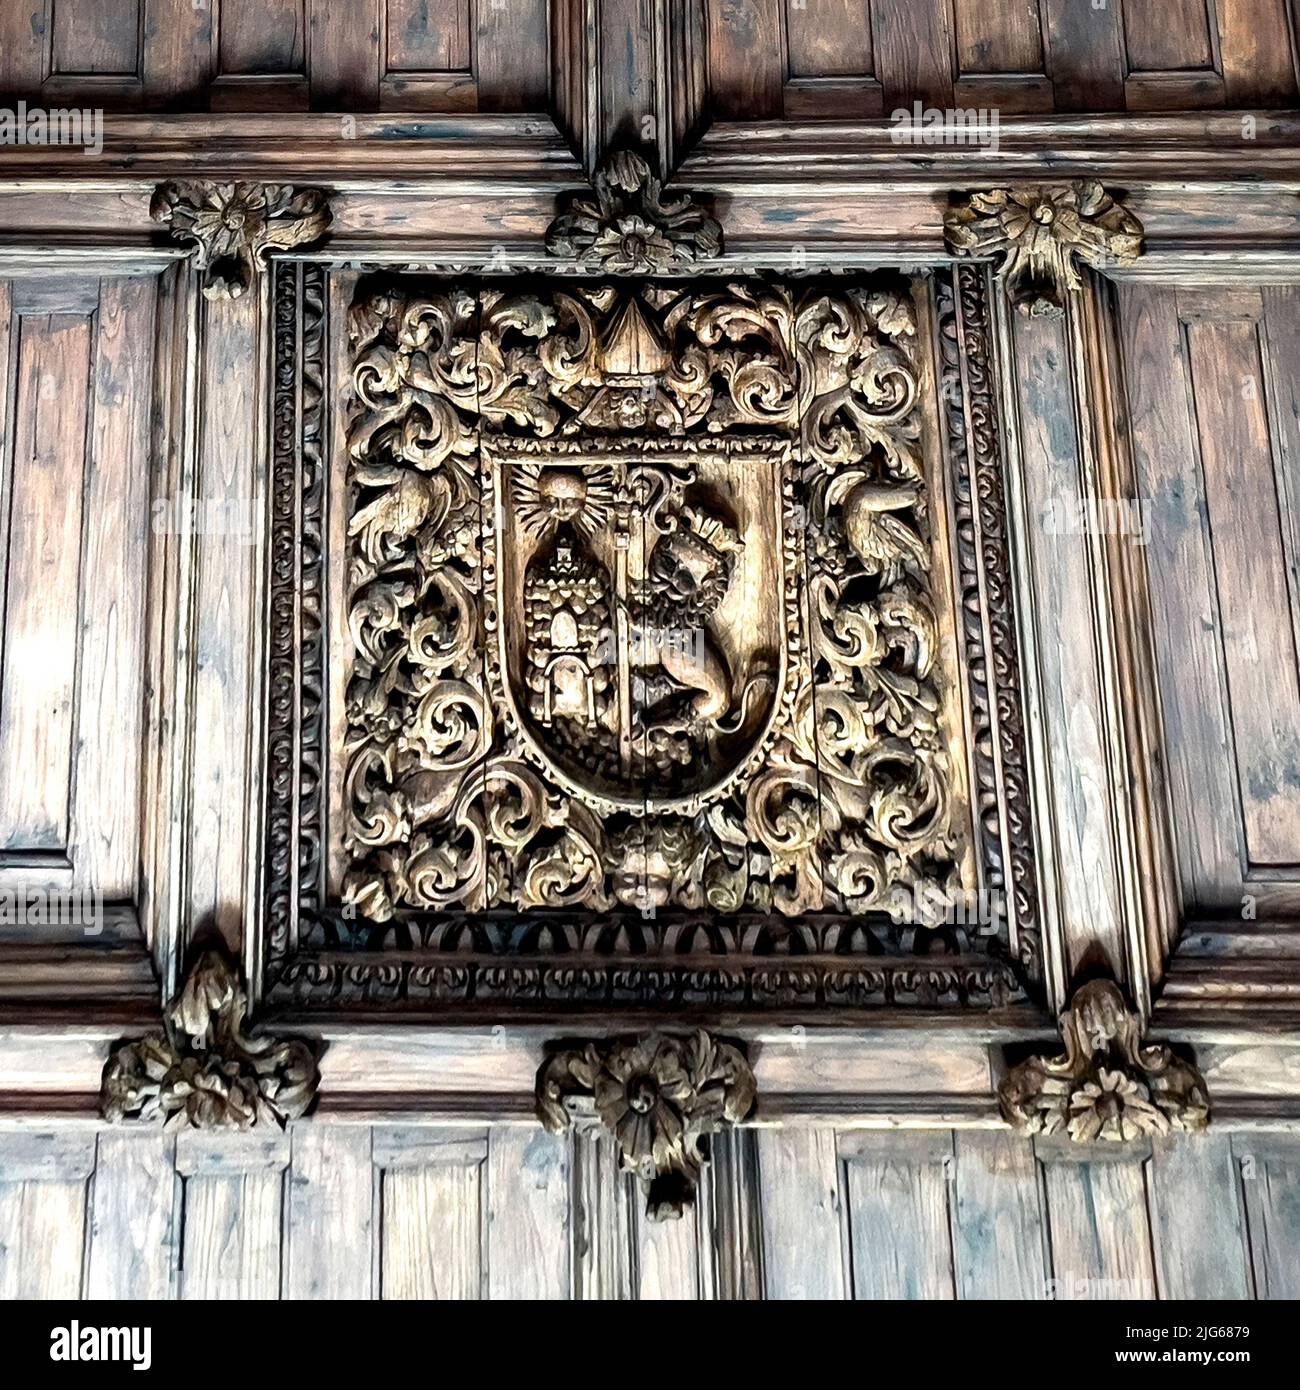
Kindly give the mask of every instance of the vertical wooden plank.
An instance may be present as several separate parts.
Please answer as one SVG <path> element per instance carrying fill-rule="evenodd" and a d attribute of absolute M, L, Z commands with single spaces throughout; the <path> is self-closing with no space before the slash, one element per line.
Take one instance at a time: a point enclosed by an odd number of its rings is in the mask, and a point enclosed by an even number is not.
<path fill-rule="evenodd" d="M 950 1184 L 954 1173 L 952 1139 L 949 1133 L 841 1133 L 838 1147 L 844 1166 L 855 1300 L 897 1299 L 951 1300 L 955 1297 L 954 1270 L 949 1207 Z"/>
<path fill-rule="evenodd" d="M 872 0 L 871 15 L 877 77 L 883 85 L 885 111 L 909 106 L 916 101 L 945 109 L 953 104 L 953 41 L 950 0 Z"/>
<path fill-rule="evenodd" d="M 281 1290 L 281 1251 L 284 1175 L 290 1156 L 290 1138 L 278 1131 L 267 1134 L 256 1132 L 235 1135 L 186 1132 L 177 1139 L 177 1169 L 184 1178 L 184 1237 L 179 1296 L 185 1299 L 277 1299 Z"/>
<path fill-rule="evenodd" d="M 1291 33 L 1284 0 L 1233 0 L 1217 5 L 1221 57 L 1227 105 L 1237 107 L 1267 107 L 1291 105 L 1295 102 L 1297 89 Z"/>
<path fill-rule="evenodd" d="M 716 116 L 723 119 L 758 119 L 780 116 L 786 71 L 782 53 L 781 0 L 730 0 L 726 3 L 707 4 L 708 86 L 710 103 Z"/>
<path fill-rule="evenodd" d="M 548 63 L 548 16 L 546 0 L 475 0 L 476 26 L 474 69 L 478 92 L 479 111 L 541 111 L 547 108 L 549 80 Z"/>
<path fill-rule="evenodd" d="M 91 1228 L 85 1294 L 90 1299 L 146 1300 L 171 1299 L 175 1294 L 178 1262 L 177 1197 L 178 1181 L 174 1166 L 175 1140 L 154 1132 L 106 1131 L 99 1136 L 96 1167 L 91 1189 Z"/>
<path fill-rule="evenodd" d="M 380 0 L 386 7 L 385 71 L 438 72 L 469 71 L 471 62 L 470 0 Z"/>
<path fill-rule="evenodd" d="M 197 556 L 190 780 L 192 799 L 190 842 L 203 850 L 191 857 L 188 919 L 193 925 L 212 924 L 237 948 L 244 918 L 251 713 L 255 668 L 254 606 L 259 566 L 258 536 L 264 523 L 265 498 L 261 495 L 259 381 L 259 293 L 252 292 L 233 302 L 202 301 L 199 406 L 200 441 L 196 504 L 201 528 L 193 540 Z"/>
<path fill-rule="evenodd" d="M 88 1179 L 95 1166 L 95 1133 L 22 1131 L 0 1132 L 0 1299 L 74 1299 L 81 1296 Z"/>
<path fill-rule="evenodd" d="M 1057 1299 L 1153 1299 L 1157 1296 L 1147 1204 L 1144 1164 L 1150 1153 L 1149 1145 L 1134 1145 L 1131 1153 L 1110 1154 L 1099 1152 L 1082 1157 L 1059 1142 L 1034 1146 L 1045 1168 L 1045 1185 L 1051 1236 L 1051 1296 Z"/>
<path fill-rule="evenodd" d="M 574 1173 L 572 1274 L 574 1298 L 593 1301 L 628 1300 L 635 1296 L 633 1254 L 634 1204 L 639 1198 L 630 1175 L 620 1171 L 619 1156 L 613 1137 L 598 1126 L 581 1126 L 572 1132 L 570 1158 Z"/>
<path fill-rule="evenodd" d="M 646 1214 L 643 1195 L 638 1188 L 640 1200 L 635 1208 L 635 1224 L 638 1254 L 638 1298 L 643 1301 L 698 1301 L 701 1297 L 701 1264 L 706 1257 L 701 1249 L 696 1218 L 700 1209 L 698 1205 L 679 1219 L 651 1221 Z"/>
<path fill-rule="evenodd" d="M 1236 760 L 1248 862 L 1282 866 L 1300 862 L 1300 680 L 1265 391 L 1265 374 L 1255 321 L 1235 320 L 1219 322 L 1198 320 L 1188 323 L 1187 336 L 1210 532 L 1213 538 L 1220 627 L 1232 717 Z"/>
<path fill-rule="evenodd" d="M 954 0 L 956 70 L 962 76 L 1004 73 L 1037 73 L 1043 71 L 1043 50 L 1038 0 Z"/>
<path fill-rule="evenodd" d="M 82 314 L 25 314 L 19 322 L 13 452 L 8 519 L 7 589 L 3 633 L 3 684 L 0 688 L 0 848 L 52 851 L 67 847 L 81 577 L 82 531 L 91 321 Z"/>
<path fill-rule="evenodd" d="M 1266 395 L 1271 408 L 1271 423 L 1277 450 L 1278 490 L 1282 520 L 1286 571 L 1300 577 L 1300 287 L 1288 285 L 1263 287 L 1265 365 L 1267 374 Z M 1290 588 L 1295 644 L 1300 651 L 1300 578 Z"/>
<path fill-rule="evenodd" d="M 1300 1144 L 1293 1138 L 1240 1135 L 1233 1137 L 1233 1149 L 1239 1166 L 1247 1220 L 1255 1296 L 1267 1300 L 1300 1300 Z"/>
<path fill-rule="evenodd" d="M 1166 639 L 1157 643 L 1156 656 L 1163 708 L 1168 772 L 1177 826 L 1176 846 L 1184 900 L 1188 910 L 1239 910 L 1240 880 L 1236 831 L 1238 816 L 1227 757 L 1206 758 L 1203 749 L 1225 750 L 1231 745 L 1219 669 L 1220 653 L 1210 538 L 1206 532 L 1206 506 L 1196 457 L 1190 379 L 1174 288 L 1126 283 L 1119 287 L 1119 312 L 1134 463 L 1147 520 L 1147 562 L 1154 631 Z"/>
<path fill-rule="evenodd" d="M 151 277 L 103 280 L 94 350 L 92 437 L 87 483 L 83 597 L 72 834 L 73 858 L 79 880 L 98 889 L 108 901 L 133 898 L 139 860 L 140 751 L 144 709 L 145 561 L 148 537 L 149 436 L 156 281 Z"/>
<path fill-rule="evenodd" d="M 1038 1172 L 1031 1145 L 1012 1133 L 971 1131 L 954 1134 L 955 1179 L 953 1217 L 954 1261 L 958 1296 L 964 1299 L 1000 1299 L 1039 1300 L 1047 1293 Z"/>
<path fill-rule="evenodd" d="M 336 0 L 308 0 L 309 47 L 308 52 L 310 92 L 313 107 L 324 110 L 365 111 L 377 109 L 379 97 L 380 43 L 380 6 L 385 0 L 352 0 L 352 4 L 342 5 Z"/>
<path fill-rule="evenodd" d="M 483 1294 L 484 1203 L 483 1170 L 487 1154 L 487 1134 L 425 1127 L 376 1127 L 373 1162 L 382 1175 L 381 1294 L 387 1300 L 416 1299 L 462 1300 L 479 1299 Z"/>
<path fill-rule="evenodd" d="M 1049 58 L 1049 72 L 1054 84 L 1057 111 L 1099 111 L 1123 109 L 1125 66 L 1120 14 L 1121 7 L 1118 1 L 1097 6 L 1090 0 L 1043 0 L 1043 12 Z"/>
<path fill-rule="evenodd" d="M 762 1232 L 761 1186 L 756 1130 L 746 1128 L 726 1131 L 713 1138 L 711 1171 L 716 1279 L 715 1297 L 721 1300 L 761 1300 L 764 1295 L 764 1256 Z"/>
<path fill-rule="evenodd" d="M 1069 330 L 1065 319 L 1016 316 L 1011 330 L 1025 505 L 1027 568 L 1033 593 L 1032 614 L 1027 702 L 1038 701 L 1047 754 L 1040 780 L 1051 803 L 1042 825 L 1055 824 L 1054 863 L 1044 862 L 1041 877 L 1057 880 L 1059 909 L 1076 955 L 1066 964 L 1077 969 L 1082 942 L 1093 952 L 1099 944 L 1115 976 L 1122 977 L 1127 964 L 1114 853 L 1100 669 L 1091 624 L 1093 574 L 1089 553 L 1090 537 L 1054 520 L 1076 516 L 1086 489 Z"/>
<path fill-rule="evenodd" d="M 1230 1135 L 1212 1133 L 1202 1136 L 1176 1136 L 1154 1142 L 1150 1178 L 1151 1229 L 1161 1299 L 1245 1299 L 1252 1296 L 1239 1180 Z"/>
<path fill-rule="evenodd" d="M 491 1130 L 488 1147 L 488 1212 L 487 1251 L 488 1295 L 491 1299 L 552 1300 L 568 1298 L 570 1289 L 569 1145 L 539 1128 L 499 1125 Z"/>
<path fill-rule="evenodd" d="M 841 1300 L 848 1289 L 844 1260 L 843 1203 L 835 1131 L 827 1127 L 757 1131 L 761 1199 L 766 1296 L 770 1299 L 805 1300 Z"/>
<path fill-rule="evenodd" d="M 375 1175 L 371 1160 L 371 1131 L 367 1126 L 333 1125 L 317 1120 L 291 1125 L 291 1167 L 285 1229 L 284 1296 L 289 1299 L 370 1299 L 374 1294 L 374 1219 Z"/>

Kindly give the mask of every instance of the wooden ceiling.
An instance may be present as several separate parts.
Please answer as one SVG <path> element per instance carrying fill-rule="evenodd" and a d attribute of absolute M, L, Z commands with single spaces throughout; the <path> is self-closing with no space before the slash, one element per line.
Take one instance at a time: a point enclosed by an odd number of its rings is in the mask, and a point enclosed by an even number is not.
<path fill-rule="evenodd" d="M 909 103 L 998 107 L 1003 113 L 1282 107 L 1297 104 L 1295 0 L 548 0 L 57 0 L 0 0 L 0 95 L 125 109 L 382 111 L 403 112 L 531 111 L 575 105 L 580 92 L 599 106 L 604 88 L 674 87 L 683 108 L 704 119 L 876 117 Z"/>

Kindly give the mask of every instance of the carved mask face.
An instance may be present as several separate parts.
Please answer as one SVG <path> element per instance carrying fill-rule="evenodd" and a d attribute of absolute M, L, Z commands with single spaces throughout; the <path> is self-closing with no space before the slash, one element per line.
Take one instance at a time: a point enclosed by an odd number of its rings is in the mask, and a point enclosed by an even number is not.
<path fill-rule="evenodd" d="M 552 469 L 544 471 L 538 480 L 537 489 L 543 505 L 549 514 L 558 521 L 570 521 L 581 514 L 587 498 L 587 484 L 579 474 L 559 469 Z"/>

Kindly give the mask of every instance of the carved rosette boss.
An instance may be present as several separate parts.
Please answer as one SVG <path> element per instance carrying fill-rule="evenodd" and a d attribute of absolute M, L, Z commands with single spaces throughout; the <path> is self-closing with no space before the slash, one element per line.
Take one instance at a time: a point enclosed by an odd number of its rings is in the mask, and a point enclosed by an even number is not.
<path fill-rule="evenodd" d="M 1011 1070 L 998 1088 L 1002 1118 L 1023 1135 L 1066 1133 L 1074 1142 L 1125 1141 L 1143 1137 L 1204 1130 L 1209 1120 L 1209 1107 L 1204 1079 L 1194 1066 L 1176 1057 L 1167 1045 L 1142 1043 L 1140 1021 L 1113 982 L 1099 979 L 1080 986 L 1060 1020 L 1066 1052 L 1055 1057 L 1032 1057 Z"/>
<path fill-rule="evenodd" d="M 1139 219 L 1094 180 L 1057 185 L 1023 186 L 977 192 L 954 204 L 945 217 L 945 237 L 950 250 L 960 256 L 1000 259 L 997 275 L 1015 306 L 1027 316 L 1060 316 L 1068 296 L 1083 290 L 1078 262 L 1095 268 L 1132 264 L 1142 252 L 1144 230 Z"/>
<path fill-rule="evenodd" d="M 283 1127 L 287 1120 L 301 1117 L 312 1104 L 320 1081 L 316 1055 L 306 1041 L 251 1035 L 244 1029 L 249 999 L 235 968 L 221 952 L 209 950 L 195 962 L 178 996 L 166 1007 L 163 1030 L 115 1048 L 105 1066 L 101 1086 L 101 1112 L 109 1122 L 162 1123 L 164 1129 L 246 1129 L 270 1123 Z"/>
<path fill-rule="evenodd" d="M 548 228 L 546 244 L 551 255 L 576 259 L 581 269 L 612 274 L 653 274 L 677 271 L 721 254 L 722 229 L 691 194 L 665 195 L 661 182 L 643 157 L 629 150 L 609 155 L 592 178 L 595 197 L 577 195 Z"/>
<path fill-rule="evenodd" d="M 150 206 L 151 218 L 168 226 L 175 239 L 192 242 L 195 267 L 207 272 L 203 293 L 210 300 L 234 300 L 245 294 L 264 267 L 270 250 L 304 246 L 323 237 L 332 219 L 325 195 L 318 189 L 297 189 L 285 184 L 227 183 L 185 180 L 165 182 L 157 187 Z"/>
<path fill-rule="evenodd" d="M 624 1170 L 637 1174 L 647 1191 L 647 1213 L 652 1220 L 677 1219 L 694 1200 L 701 1171 L 709 1158 L 707 1136 L 721 1129 L 742 1122 L 754 1108 L 756 1080 L 740 1048 L 700 1030 L 686 1038 L 654 1033 L 555 1052 L 542 1065 L 537 1076 L 536 1099 L 538 1117 L 549 1132 L 562 1134 L 570 1124 L 570 1110 L 591 1108 L 617 1142 Z"/>

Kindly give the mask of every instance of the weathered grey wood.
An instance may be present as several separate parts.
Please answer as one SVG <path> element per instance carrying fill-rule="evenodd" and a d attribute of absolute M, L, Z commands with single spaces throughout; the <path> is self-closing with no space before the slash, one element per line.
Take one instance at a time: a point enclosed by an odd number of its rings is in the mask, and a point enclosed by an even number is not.
<path fill-rule="evenodd" d="M 834 1130 L 827 1126 L 800 1130 L 762 1130 L 757 1134 L 765 1263 L 766 1296 L 770 1299 L 811 1300 L 842 1299 L 850 1287 L 845 1257 L 844 1196 Z"/>
<path fill-rule="evenodd" d="M 1238 1164 L 1245 1207 L 1255 1294 L 1256 1298 L 1290 1300 L 1300 1298 L 1300 1147 L 1293 1143 L 1280 1144 L 1263 1136 L 1234 1136 L 1232 1148 Z"/>
<path fill-rule="evenodd" d="M 293 1299 L 370 1298 L 376 1294 L 376 1172 L 371 1161 L 371 1134 L 368 1126 L 338 1126 L 307 1121 L 292 1125 L 292 1163 L 286 1207 L 284 1297 Z"/>
<path fill-rule="evenodd" d="M 571 1286 L 570 1261 L 571 1257 L 569 1143 L 538 1128 L 494 1126 L 488 1140 L 487 1194 L 488 1214 L 486 1257 L 489 1298 L 496 1299 L 554 1300 L 568 1298 Z"/>
<path fill-rule="evenodd" d="M 1159 1292 L 1161 1299 L 1243 1299 L 1252 1296 L 1240 1187 L 1230 1135 L 1211 1133 L 1193 1138 L 1178 1136 L 1154 1142 L 1149 1175 L 1149 1206 Z"/>
<path fill-rule="evenodd" d="M 91 1188 L 91 1230 L 84 1293 L 86 1297 L 142 1300 L 172 1298 L 176 1295 L 179 1251 L 179 1182 L 174 1165 L 175 1143 L 173 1137 L 146 1131 L 103 1131 L 98 1140 L 96 1169 Z"/>
<path fill-rule="evenodd" d="M 960 1298 L 1037 1300 L 1046 1297 L 1046 1271 L 1039 1175 L 1032 1148 L 1021 1137 L 1003 1132 L 984 1133 L 960 1132 L 954 1134 L 954 1185 L 952 1191 L 952 1235 L 957 1293 Z"/>
<path fill-rule="evenodd" d="M 951 1133 L 925 1134 L 840 1134 L 839 1153 L 844 1166 L 852 1264 L 852 1291 L 855 1299 L 951 1299 L 955 1297 L 953 1250 L 950 1225 L 951 1184 L 956 1176 Z"/>
<path fill-rule="evenodd" d="M 0 1299 L 75 1299 L 81 1296 L 86 1212 L 87 1184 L 84 1179 L 75 1181 L 52 1180 L 0 1181 Z M 0 1158 L 0 1173 L 5 1171 Z"/>
<path fill-rule="evenodd" d="M 571 1158 L 574 1174 L 572 1227 L 573 1233 L 572 1273 L 574 1298 L 582 1300 L 629 1300 L 635 1296 L 636 1266 L 634 1244 L 636 1192 L 631 1176 L 620 1171 L 617 1147 L 611 1135 L 595 1126 L 584 1126 L 573 1132 Z"/>
<path fill-rule="evenodd" d="M 382 1173 L 381 1292 L 384 1299 L 478 1299 L 484 1295 L 485 1198 L 484 1167 L 487 1156 L 487 1133 L 421 1127 L 408 1129 L 375 1128 L 374 1159 L 376 1171 Z"/>
<path fill-rule="evenodd" d="M 1135 1151 L 1107 1153 L 1096 1148 L 1081 1148 L 1059 1141 L 1035 1142 L 1035 1149 L 1045 1168 L 1045 1188 L 1051 1243 L 1051 1296 L 1057 1299 L 1155 1299 L 1157 1294 L 1146 1194 L 1144 1165 L 1150 1154 L 1149 1145 L 1134 1145 Z"/>

